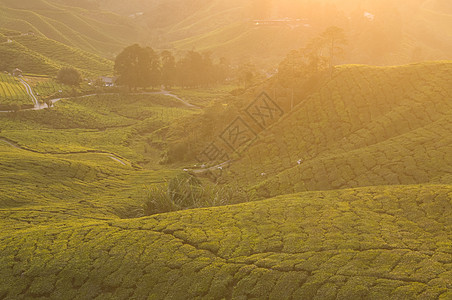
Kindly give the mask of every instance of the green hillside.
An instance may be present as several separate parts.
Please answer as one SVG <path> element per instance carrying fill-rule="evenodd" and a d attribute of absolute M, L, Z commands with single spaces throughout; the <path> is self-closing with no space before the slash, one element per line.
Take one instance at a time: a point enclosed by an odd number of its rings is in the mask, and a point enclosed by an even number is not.
<path fill-rule="evenodd" d="M 452 68 L 451 62 L 438 62 L 397 67 L 383 68 L 363 66 L 342 66 L 337 68 L 333 79 L 328 81 L 316 92 L 304 99 L 297 99 L 298 105 L 279 122 L 261 132 L 258 140 L 234 160 L 227 177 L 257 188 L 261 195 L 268 196 L 311 190 L 320 190 L 392 184 L 415 184 L 433 182 L 450 184 L 451 148 L 451 103 L 452 87 L 450 83 Z"/>
<path fill-rule="evenodd" d="M 27 104 L 32 105 L 33 103 L 31 99 L 27 93 L 25 88 L 23 84 L 19 80 L 12 76 L 0 72 L 0 110 L 6 107 L 8 108 L 14 104 L 22 105 Z"/>
<path fill-rule="evenodd" d="M 17 1 L 5 0 L 0 0 L 0 27 L 26 32 L 31 31 L 40 36 L 44 36 L 70 46 L 99 54 L 105 57 L 111 56 L 119 51 L 127 45 L 141 39 L 142 30 L 127 19 L 107 11 L 84 9 L 44 0 L 21 0 Z"/>
<path fill-rule="evenodd" d="M 20 35 L 9 36 L 9 39 L 13 42 L 0 44 L 0 56 L 4 58 L 0 63 L 0 69 L 10 71 L 17 67 L 27 73 L 46 75 L 56 75 L 59 69 L 66 66 L 70 66 L 76 68 L 83 74 L 88 76 L 99 75 L 107 75 L 112 73 L 113 66 L 113 62 L 82 50 L 67 46 L 59 42 L 43 37 L 19 34 Z"/>
<path fill-rule="evenodd" d="M 209 107 L 211 115 L 185 105 L 176 98 L 157 93 L 139 94 L 108 94 L 60 100 L 51 109 L 0 113 L 0 299 L 312 299 L 450 299 L 452 294 L 452 183 L 450 78 L 452 62 L 444 61 L 393 67 L 374 67 L 358 65 L 339 66 L 305 97 L 295 99 L 295 108 L 260 131 L 258 139 L 247 148 L 238 149 L 229 167 L 225 166 L 219 181 L 248 190 L 258 201 L 219 207 L 209 207 L 145 216 L 144 206 L 150 199 L 148 188 L 167 188 L 176 176 L 187 173 L 183 169 L 196 162 L 164 164 L 171 140 L 183 136 L 204 137 L 203 129 L 207 127 L 213 136 L 225 129 L 219 125 L 240 114 L 245 122 L 254 122 L 243 113 L 259 87 L 255 87 L 228 103 Z M 277 97 L 282 90 L 274 88 L 275 100 L 286 108 L 287 97 Z M 193 172 L 203 184 L 212 184 L 195 168 Z M 270 90 L 278 79 L 265 81 L 264 86 Z M 195 99 L 196 90 L 179 94 Z M 199 125 L 199 133 L 191 127 Z"/>
<path fill-rule="evenodd" d="M 244 58 L 253 53 L 258 53 L 256 60 L 258 59 L 262 62 L 270 61 L 274 62 L 278 61 L 286 54 L 288 49 L 297 49 L 306 44 L 313 37 L 315 32 L 311 29 L 304 27 L 293 29 L 286 27 L 277 26 L 273 27 L 260 27 L 250 22 L 237 22 L 228 26 L 203 34 L 176 41 L 173 45 L 178 49 L 189 49 L 193 48 L 199 51 L 209 51 L 221 56 L 237 58 Z"/>
<path fill-rule="evenodd" d="M 0 295 L 7 299 L 45 298 L 124 299 L 242 298 L 297 299 L 449 299 L 451 295 L 451 268 L 452 250 L 449 232 L 452 220 L 450 196 L 451 186 L 426 186 L 385 187 L 292 195 L 244 205 L 181 212 L 134 220 L 121 220 L 111 215 L 102 205 L 78 201 L 76 215 L 55 205 L 52 209 L 41 206 L 15 208 L 1 211 L 3 229 L 1 236 Z"/>

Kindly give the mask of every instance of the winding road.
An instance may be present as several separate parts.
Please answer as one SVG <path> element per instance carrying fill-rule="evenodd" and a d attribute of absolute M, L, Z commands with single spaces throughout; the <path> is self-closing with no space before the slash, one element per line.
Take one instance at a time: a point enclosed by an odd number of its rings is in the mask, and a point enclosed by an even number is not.
<path fill-rule="evenodd" d="M 29 109 L 23 109 L 26 110 L 40 110 L 48 108 L 47 104 L 40 103 L 35 94 L 31 86 L 20 75 L 19 80 L 24 86 L 28 95 L 33 100 L 34 107 Z M 151 92 L 131 93 L 131 95 L 162 95 L 174 98 L 188 107 L 194 109 L 201 109 L 201 108 L 190 103 L 166 90 L 162 89 L 161 91 L 155 92 Z M 109 158 L 125 166 L 132 165 L 116 155 L 115 154 L 101 151 L 87 151 L 89 152 L 65 153 L 51 153 L 54 154 L 85 154 L 94 153 L 106 155 L 109 155 Z M 80 98 L 84 98 L 99 95 L 116 95 L 119 93 L 103 93 L 101 94 L 90 94 L 77 97 L 66 97 L 51 99 L 52 104 L 53 104 L 64 99 Z M 0 141 L 4 142 L 11 146 L 15 148 L 33 152 L 40 152 L 25 148 L 14 142 L 5 138 L 0 137 Z M 190 170 L 196 173 L 202 173 L 207 171 L 214 170 L 221 168 L 230 162 L 225 162 L 219 165 L 204 169 Z M 0 111 L 0 113 L 6 113 L 12 111 Z"/>
<path fill-rule="evenodd" d="M 3 137 L 0 137 L 0 142 L 3 142 L 9 145 L 14 148 L 19 149 L 26 151 L 43 154 L 65 155 L 78 154 L 91 154 L 108 155 L 108 157 L 118 163 L 119 163 L 124 166 L 131 166 L 133 165 L 129 162 L 128 162 L 123 158 L 113 153 L 97 150 L 89 150 L 82 152 L 83 151 L 76 152 L 72 152 L 50 153 L 42 152 L 26 148 L 21 146 L 17 143 L 13 141 Z"/>
<path fill-rule="evenodd" d="M 33 91 L 30 85 L 24 80 L 22 76 L 21 77 L 20 75 L 19 80 L 25 87 L 27 93 L 32 100 L 34 105 L 34 109 L 38 109 L 40 108 L 40 104 Z"/>
<path fill-rule="evenodd" d="M 48 108 L 48 104 L 40 103 L 33 91 L 32 87 L 24 80 L 22 76 L 18 80 L 25 86 L 26 92 L 33 101 L 34 107 L 27 109 L 22 110 L 40 110 Z M 129 95 L 162 95 L 174 98 L 189 108 L 196 109 L 201 109 L 201 108 L 190 103 L 166 90 L 163 89 L 157 92 L 150 92 L 132 93 Z M 120 93 L 95 93 L 81 96 L 73 97 L 63 97 L 59 98 L 51 99 L 52 104 L 65 99 L 83 98 L 90 97 L 100 95 L 117 95 Z M 4 113 L 11 112 L 10 110 L 6 111 L 0 111 L 0 113 Z"/>

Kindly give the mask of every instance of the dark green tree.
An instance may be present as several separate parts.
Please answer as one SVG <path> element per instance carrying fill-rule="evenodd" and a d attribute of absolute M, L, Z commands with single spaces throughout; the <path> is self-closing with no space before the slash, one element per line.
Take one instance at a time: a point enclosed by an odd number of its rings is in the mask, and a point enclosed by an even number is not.
<path fill-rule="evenodd" d="M 171 52 L 166 50 L 161 53 L 162 73 L 161 77 L 162 83 L 165 87 L 166 88 L 170 88 L 175 84 L 176 78 L 176 62 L 175 58 Z"/>
<path fill-rule="evenodd" d="M 153 85 L 158 85 L 159 77 L 158 55 L 150 48 L 144 48 L 136 44 L 135 44 L 126 48 L 116 57 L 115 62 L 114 71 L 119 75 L 118 82 L 120 84 L 128 86 L 130 90 L 140 87 L 144 88 Z"/>
<path fill-rule="evenodd" d="M 201 73 L 204 71 L 204 62 L 203 58 L 201 54 L 195 51 L 188 51 L 184 57 L 177 62 L 177 72 L 178 84 L 183 87 L 197 87 L 201 85 L 204 85 L 203 78 L 205 78 L 205 74 Z"/>
<path fill-rule="evenodd" d="M 322 33 L 319 38 L 319 43 L 326 49 L 327 53 L 328 63 L 331 74 L 335 63 L 336 58 L 344 52 L 344 47 L 347 43 L 344 30 L 336 26 L 331 26 Z"/>
<path fill-rule="evenodd" d="M 149 56 L 149 61 L 148 63 L 149 73 L 147 78 L 148 80 L 147 84 L 153 87 L 159 86 L 161 83 L 162 78 L 161 63 L 159 54 L 149 47 L 145 47 L 146 51 L 147 51 Z"/>
<path fill-rule="evenodd" d="M 74 87 L 79 85 L 82 79 L 81 74 L 75 69 L 71 67 L 65 67 L 61 69 L 60 69 L 57 75 L 57 81 L 64 84 L 69 85 Z"/>

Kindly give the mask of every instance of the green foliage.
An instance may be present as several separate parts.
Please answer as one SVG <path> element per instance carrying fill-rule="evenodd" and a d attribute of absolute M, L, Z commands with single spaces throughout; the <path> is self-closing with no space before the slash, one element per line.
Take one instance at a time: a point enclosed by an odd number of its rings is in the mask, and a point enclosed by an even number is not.
<path fill-rule="evenodd" d="M 84 298 L 184 298 L 221 298 L 322 299 L 378 299 L 407 298 L 446 299 L 450 293 L 451 249 L 448 227 L 451 215 L 450 185 L 425 185 L 419 186 L 380 187 L 324 192 L 310 192 L 233 206 L 190 210 L 130 220 L 121 219 L 110 214 L 105 207 L 112 203 L 95 202 L 95 209 L 84 203 L 74 204 L 72 210 L 62 211 L 61 206 L 34 207 L 33 211 L 18 207 L 14 210 L 0 211 L 2 230 L 0 237 L 0 291 L 9 298 L 31 298 L 39 295 L 52 298 L 70 298 L 74 295 Z"/>
<path fill-rule="evenodd" d="M 394 184 L 449 183 L 447 170 L 451 165 L 450 147 L 451 107 L 448 95 L 452 93 L 449 77 L 452 65 L 449 61 L 383 68 L 362 66 L 347 66 L 337 67 L 332 80 L 324 80 L 318 89 L 305 99 L 295 97 L 295 108 L 278 123 L 266 129 L 258 141 L 236 158 L 224 180 L 240 183 L 257 189 L 262 197 L 312 190 L 319 190 Z"/>
<path fill-rule="evenodd" d="M 61 69 L 60 69 L 57 75 L 57 81 L 64 84 L 72 86 L 78 86 L 82 80 L 81 75 L 76 69 L 72 68 L 63 68 Z"/>
<path fill-rule="evenodd" d="M 32 106 L 33 102 L 32 101 L 26 92 L 26 89 L 18 79 L 8 74 L 0 73 L 0 110 L 6 110 L 13 105 L 19 105 L 24 106 L 28 105 Z"/>
<path fill-rule="evenodd" d="M 239 198 L 244 196 L 239 193 L 244 193 L 235 188 L 224 186 L 220 186 L 208 184 L 203 184 L 199 179 L 188 173 L 183 173 L 172 179 L 164 186 L 153 186 L 147 189 L 146 201 L 144 207 L 144 211 L 145 215 L 149 215 L 174 211 L 204 207 L 209 207 L 226 205 L 240 202 Z"/>
<path fill-rule="evenodd" d="M 8 32 L 12 30 L 24 33 L 31 31 L 34 35 L 47 38 L 64 44 L 71 47 L 75 47 L 93 53 L 93 52 L 105 56 L 110 56 L 120 50 L 123 46 L 133 42 L 145 31 L 142 26 L 138 26 L 131 21 L 118 15 L 105 10 L 77 8 L 54 0 L 27 1 L 22 0 L 17 2 L 5 0 L 0 3 L 2 13 L 2 17 L 0 21 L 0 27 L 6 28 L 3 30 Z"/>
<path fill-rule="evenodd" d="M 154 87 L 158 86 L 162 84 L 169 88 L 175 85 L 185 88 L 203 87 L 222 82 L 226 80 L 228 66 L 224 62 L 219 64 L 214 64 L 209 54 L 201 54 L 195 51 L 189 51 L 180 59 L 176 61 L 172 53 L 168 51 L 163 51 L 160 55 L 149 47 L 143 48 L 137 44 L 125 48 L 116 58 L 115 63 L 115 71 L 119 74 L 118 83 L 123 85 L 127 85 L 129 89 L 140 87 L 144 88 L 149 86 Z"/>
<path fill-rule="evenodd" d="M 59 101 L 52 110 L 24 111 L 0 115 L 0 298 L 11 299 L 49 298 L 54 299 L 194 299 L 199 298 L 216 299 L 447 299 L 451 296 L 452 252 L 451 230 L 452 192 L 450 172 L 450 63 L 443 62 L 390 68 L 347 66 L 336 68 L 335 76 L 287 115 L 261 133 L 259 140 L 235 159 L 226 171 L 229 185 L 215 186 L 174 168 L 158 166 L 159 155 L 187 129 L 190 133 L 187 116 L 195 113 L 170 97 L 162 95 L 106 95 Z M 203 125 L 214 133 L 219 121 L 217 111 L 223 114 L 226 125 L 247 102 L 242 98 L 232 100 L 227 107 L 219 103 L 205 114 L 200 114 L 192 126 Z M 247 201 L 248 194 L 241 191 L 242 186 L 253 187 L 261 195 L 286 194 L 261 201 Z M 145 170 L 136 165 L 146 159 L 150 162 Z M 143 186 L 148 186 L 149 194 L 143 199 Z M 246 202 L 238 205 L 210 206 Z M 242 97 L 254 97 L 249 92 Z M 176 209 L 181 211 L 157 213 Z"/>
<path fill-rule="evenodd" d="M 130 88 L 156 86 L 160 83 L 159 72 L 159 58 L 153 50 L 149 47 L 143 48 L 137 44 L 135 44 L 126 48 L 116 57 L 114 70 L 119 74 L 118 83 L 129 87 Z"/>
<path fill-rule="evenodd" d="M 72 67 L 89 76 L 98 75 L 104 75 L 112 73 L 112 62 L 98 56 L 47 38 L 30 35 L 19 35 L 10 37 L 13 42 L 0 44 L 0 55 L 4 58 L 0 62 L 0 70 L 11 70 L 18 67 L 26 73 L 55 76 L 60 68 L 64 67 Z"/>
<path fill-rule="evenodd" d="M 86 51 L 84 51 L 74 47 L 67 46 L 59 42 L 46 38 L 34 36 L 21 36 L 13 38 L 14 40 L 35 53 L 39 54 L 58 65 L 64 67 L 72 67 L 86 74 L 93 75 L 107 75 L 112 73 L 113 65 L 112 61 Z M 38 75 L 43 73 L 37 72 Z"/>

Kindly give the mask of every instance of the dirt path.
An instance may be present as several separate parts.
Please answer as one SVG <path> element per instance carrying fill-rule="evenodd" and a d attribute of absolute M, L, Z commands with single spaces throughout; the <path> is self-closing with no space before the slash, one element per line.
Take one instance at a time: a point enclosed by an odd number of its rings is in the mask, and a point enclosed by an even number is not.
<path fill-rule="evenodd" d="M 88 150 L 84 152 L 79 151 L 79 152 L 54 153 L 50 153 L 42 152 L 26 148 L 21 146 L 17 143 L 13 141 L 6 138 L 0 137 L 0 141 L 5 143 L 17 149 L 19 149 L 35 153 L 43 154 L 62 155 L 83 154 L 91 154 L 108 155 L 108 157 L 124 166 L 131 166 L 133 165 L 117 155 L 113 153 L 108 152 L 99 150 Z"/>
<path fill-rule="evenodd" d="M 179 101 L 186 106 L 190 108 L 197 109 L 201 109 L 201 108 L 190 103 L 175 95 L 170 92 L 165 90 L 162 90 L 157 92 L 151 92 L 131 93 L 131 95 L 162 95 L 166 96 L 171 97 Z M 33 101 L 34 107 L 29 109 L 23 109 L 26 110 L 40 110 L 48 108 L 48 104 L 41 104 L 36 97 L 31 87 L 23 78 L 19 78 L 20 82 L 25 86 L 27 93 Z M 100 95 L 118 95 L 118 93 L 102 93 L 98 94 L 94 93 L 95 94 L 90 94 L 81 96 L 71 97 L 63 97 L 59 98 L 51 99 L 52 104 L 65 99 L 83 98 L 90 97 Z M 0 111 L 1 113 L 12 112 L 10 111 Z"/>
<path fill-rule="evenodd" d="M 208 168 L 194 169 L 184 169 L 184 171 L 189 171 L 195 174 L 201 174 L 210 171 L 222 170 L 225 168 L 227 168 L 232 161 L 229 160 L 220 164 Z"/>
<path fill-rule="evenodd" d="M 30 85 L 21 77 L 19 77 L 19 81 L 24 85 L 27 93 L 30 97 L 32 100 L 34 105 L 34 109 L 39 108 L 40 106 L 40 104 L 33 91 Z"/>

